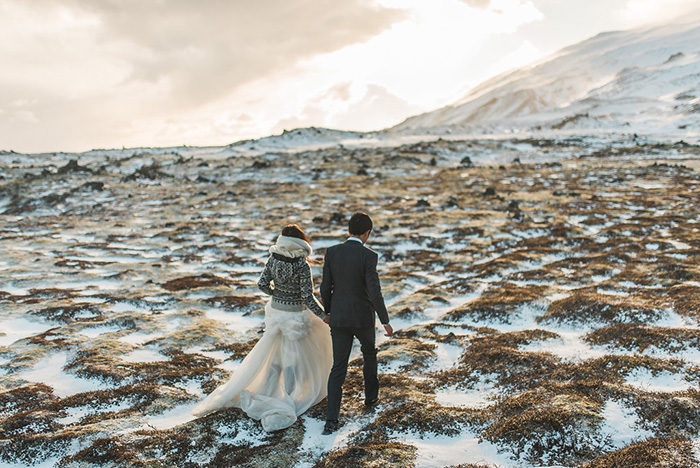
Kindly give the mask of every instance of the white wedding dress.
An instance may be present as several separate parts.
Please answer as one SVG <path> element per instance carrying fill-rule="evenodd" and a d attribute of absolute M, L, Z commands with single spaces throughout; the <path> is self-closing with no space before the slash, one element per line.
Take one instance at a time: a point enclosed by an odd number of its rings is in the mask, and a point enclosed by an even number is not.
<path fill-rule="evenodd" d="M 270 433 L 288 427 L 296 421 L 297 417 L 326 397 L 328 377 L 332 363 L 332 348 L 329 327 L 306 307 L 301 305 L 300 310 L 283 310 L 293 308 L 275 301 L 274 289 L 273 298 L 265 307 L 265 330 L 262 337 L 231 376 L 229 381 L 216 389 L 191 412 L 199 417 L 226 407 L 239 407 L 251 417 L 261 421 L 263 428 Z M 306 267 L 294 265 L 294 275 L 302 276 L 305 281 L 310 280 L 310 272 L 303 256 L 303 263 Z M 271 264 L 276 264 L 271 258 L 261 279 L 263 285 L 270 280 L 265 279 Z M 284 279 L 277 276 L 277 289 L 282 290 L 281 284 Z M 282 261 L 281 268 L 288 267 Z M 272 267 L 273 278 L 276 270 Z"/>

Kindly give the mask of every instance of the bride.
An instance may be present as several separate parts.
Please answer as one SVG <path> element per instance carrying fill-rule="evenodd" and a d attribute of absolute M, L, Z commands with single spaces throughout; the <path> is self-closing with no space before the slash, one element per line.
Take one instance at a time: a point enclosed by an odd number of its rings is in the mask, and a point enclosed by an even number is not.
<path fill-rule="evenodd" d="M 288 225 L 282 231 L 275 244 L 270 247 L 270 256 L 258 282 L 259 289 L 272 297 L 265 307 L 265 330 L 261 338 L 226 383 L 219 387 L 193 409 L 192 413 L 198 417 L 226 407 L 239 407 L 251 417 L 260 420 L 264 429 L 269 432 L 280 430 L 292 425 L 300 415 L 326 397 L 328 377 L 332 363 L 332 345 L 328 326 L 324 322 L 327 316 L 313 293 L 312 275 L 307 259 L 312 253 L 309 238 L 297 225 Z"/>

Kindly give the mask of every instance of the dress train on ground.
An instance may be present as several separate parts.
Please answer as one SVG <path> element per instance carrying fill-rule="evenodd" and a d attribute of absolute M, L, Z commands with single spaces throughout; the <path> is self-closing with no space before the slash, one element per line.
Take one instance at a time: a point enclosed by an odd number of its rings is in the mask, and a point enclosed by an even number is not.
<path fill-rule="evenodd" d="M 270 433 L 291 426 L 301 414 L 325 398 L 327 393 L 327 381 L 332 363 L 332 348 L 329 328 L 323 321 L 308 310 L 300 312 L 289 312 L 276 309 L 269 302 L 265 309 L 265 333 L 227 382 L 215 390 L 192 411 L 193 415 L 200 416 L 228 407 L 239 407 L 251 417 L 261 421 L 263 428 Z"/>

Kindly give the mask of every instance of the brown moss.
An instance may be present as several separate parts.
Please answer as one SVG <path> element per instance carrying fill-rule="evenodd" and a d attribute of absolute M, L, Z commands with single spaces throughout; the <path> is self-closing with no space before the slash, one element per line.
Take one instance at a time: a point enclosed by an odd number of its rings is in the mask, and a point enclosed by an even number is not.
<path fill-rule="evenodd" d="M 700 287 L 698 286 L 682 284 L 684 285 L 676 285 L 668 290 L 668 294 L 674 305 L 674 310 L 679 314 L 693 319 L 698 323 L 700 323 Z"/>
<path fill-rule="evenodd" d="M 263 304 L 259 297 L 251 295 L 221 295 L 214 297 L 205 299 L 204 302 L 214 305 L 223 307 L 227 310 L 242 312 L 240 311 L 247 312 L 251 310 L 261 308 Z"/>
<path fill-rule="evenodd" d="M 558 322 L 573 325 L 587 325 L 599 323 L 619 323 L 626 322 L 647 323 L 661 318 L 664 314 L 664 309 L 648 306 L 645 302 L 623 297 L 603 295 L 586 289 L 575 291 L 571 296 L 552 302 L 545 314 L 537 320 L 544 323 Z"/>
<path fill-rule="evenodd" d="M 73 304 L 63 306 L 49 307 L 36 311 L 30 312 L 34 315 L 40 316 L 50 320 L 66 323 L 79 322 L 92 322 L 99 321 L 103 319 L 102 311 L 97 307 L 91 304 Z"/>
<path fill-rule="evenodd" d="M 606 345 L 612 348 L 630 351 L 642 352 L 651 347 L 655 347 L 672 352 L 681 352 L 689 348 L 700 349 L 700 330 L 684 328 L 668 328 L 636 324 L 616 324 L 611 326 L 595 330 L 585 336 L 585 341 L 595 345 Z"/>
<path fill-rule="evenodd" d="M 22 434 L 6 439 L 0 439 L 0 460 L 15 464 L 23 464 L 26 466 L 31 466 L 51 457 L 63 456 L 69 451 L 76 435 L 62 431 L 55 432 L 51 431 L 47 433 Z"/>
<path fill-rule="evenodd" d="M 187 354 L 177 350 L 164 351 L 171 359 L 167 361 L 151 362 L 125 362 L 115 356 L 100 354 L 94 350 L 79 352 L 76 358 L 67 365 L 65 369 L 85 378 L 94 378 L 120 384 L 148 383 L 153 384 L 169 384 L 187 381 L 191 379 L 208 378 L 225 372 L 213 367 L 219 362 L 212 358 L 196 354 Z"/>
<path fill-rule="evenodd" d="M 468 409 L 444 407 L 436 403 L 429 397 L 412 392 L 412 398 L 406 398 L 402 400 L 398 400 L 396 404 L 385 410 L 373 421 L 364 427 L 355 440 L 360 441 L 389 441 L 392 433 L 404 433 L 408 432 L 423 435 L 431 434 L 453 436 L 458 435 L 461 431 L 470 421 L 472 410 Z"/>
<path fill-rule="evenodd" d="M 415 338 L 423 340 L 433 340 L 442 343 L 460 344 L 464 338 L 463 336 L 477 331 L 477 328 L 469 325 L 446 322 L 429 322 L 400 329 L 395 331 L 394 338 Z M 442 330 L 437 330 L 438 328 L 452 330 L 447 332 L 446 334 L 442 334 Z"/>
<path fill-rule="evenodd" d="M 405 468 L 413 465 L 417 455 L 417 448 L 411 445 L 404 444 L 399 442 L 387 442 L 373 443 L 369 442 L 363 444 L 350 446 L 345 448 L 334 451 L 314 465 L 314 468 L 381 468 L 386 467 Z"/>
<path fill-rule="evenodd" d="M 35 299 L 45 299 L 49 298 L 54 299 L 70 299 L 75 297 L 78 295 L 76 291 L 71 289 L 47 288 L 33 288 L 29 290 L 28 297 Z"/>
<path fill-rule="evenodd" d="M 95 268 L 101 266 L 112 264 L 113 262 L 94 261 L 90 261 L 74 259 L 60 259 L 53 264 L 56 266 L 65 267 L 73 269 L 77 269 L 82 270 Z"/>
<path fill-rule="evenodd" d="M 487 464 L 475 464 L 469 463 L 467 464 L 451 465 L 443 468 L 499 468 L 495 465 Z"/>
<path fill-rule="evenodd" d="M 467 268 L 467 271 L 476 275 L 480 278 L 487 278 L 503 274 L 504 271 L 523 268 L 524 262 L 535 261 L 536 257 L 532 257 L 522 252 L 517 252 L 515 253 L 506 253 L 492 260 L 482 263 L 475 264 Z"/>
<path fill-rule="evenodd" d="M 66 327 L 56 327 L 39 334 L 31 336 L 25 339 L 26 342 L 37 347 L 38 350 L 62 349 L 71 348 L 79 343 L 79 339 L 72 330 Z M 27 353 L 28 357 L 30 357 L 30 353 Z"/>
<path fill-rule="evenodd" d="M 700 466 L 700 461 L 695 457 L 692 442 L 686 438 L 680 437 L 670 437 L 668 438 L 650 438 L 641 442 L 637 442 L 616 451 L 602 455 L 586 464 L 582 468 L 689 468 Z"/>
<path fill-rule="evenodd" d="M 253 348 L 259 340 L 257 337 L 246 342 L 222 343 L 216 343 L 209 349 L 204 351 L 223 351 L 229 354 L 229 357 L 225 360 L 242 360 Z"/>
<path fill-rule="evenodd" d="M 213 287 L 233 284 L 233 281 L 212 274 L 206 273 L 205 274 L 193 276 L 189 276 L 175 279 L 168 281 L 162 285 L 163 288 L 172 291 L 179 291 L 207 287 Z"/>
<path fill-rule="evenodd" d="M 501 346 L 516 348 L 521 345 L 527 345 L 537 341 L 556 339 L 560 337 L 557 333 L 545 330 L 537 329 L 525 330 L 501 333 L 488 331 L 482 331 L 480 335 L 472 339 L 472 344 L 478 347 Z"/>
<path fill-rule="evenodd" d="M 472 279 L 468 279 L 456 277 L 438 283 L 434 286 L 440 290 L 446 291 L 446 293 L 450 294 L 461 295 L 473 293 L 476 289 L 477 283 Z"/>
<path fill-rule="evenodd" d="M 51 387 L 42 383 L 31 383 L 18 387 L 0 392 L 0 413 L 7 415 L 18 412 L 24 412 L 38 405 L 42 405 L 57 399 Z"/>
<path fill-rule="evenodd" d="M 476 321 L 494 321 L 502 323 L 511 323 L 514 318 L 518 317 L 519 306 L 542 299 L 547 288 L 539 285 L 518 286 L 512 283 L 505 283 L 497 287 L 491 288 L 484 292 L 481 297 L 474 300 L 463 307 L 453 310 L 444 315 L 444 319 L 451 321 L 458 321 L 467 316 Z"/>
<path fill-rule="evenodd" d="M 518 344 L 525 344 L 538 340 L 554 338 L 556 334 L 541 330 L 531 330 L 522 332 L 502 333 L 488 332 L 484 335 L 472 338 L 470 344 L 460 358 L 457 366 L 432 376 L 439 386 L 457 385 L 468 389 L 484 377 L 495 380 L 498 385 L 508 388 L 527 389 L 558 378 L 566 378 L 570 371 L 569 367 L 562 364 L 559 358 L 549 353 L 530 352 L 517 349 Z"/>
<path fill-rule="evenodd" d="M 431 382 L 422 379 L 416 380 L 403 373 L 384 374 L 379 373 L 380 391 L 380 407 L 387 405 L 391 407 L 404 401 L 423 401 L 433 393 L 433 387 Z M 369 411 L 375 411 L 375 408 L 369 409 L 364 405 L 364 380 L 362 372 L 362 360 L 358 359 L 351 362 L 343 389 L 343 395 L 340 421 L 341 425 L 346 421 L 365 414 Z M 321 403 L 310 410 L 309 414 L 320 419 L 325 419 L 325 404 Z"/>
<path fill-rule="evenodd" d="M 651 431 L 657 436 L 671 436 L 696 437 L 700 432 L 700 391 L 693 389 L 685 391 L 669 393 L 665 392 L 631 392 L 627 398 L 627 404 L 634 409 L 638 417 L 638 423 L 641 428 Z"/>
<path fill-rule="evenodd" d="M 639 355 L 606 355 L 601 357 L 584 361 L 573 367 L 572 370 L 578 378 L 585 380 L 590 379 L 596 379 L 616 384 L 621 384 L 630 373 L 637 369 L 642 369 L 649 370 L 653 375 L 657 375 L 662 372 L 670 372 L 675 373 L 684 369 L 685 364 L 682 360 L 676 359 L 663 359 Z"/>
<path fill-rule="evenodd" d="M 58 413 L 41 409 L 35 410 L 16 413 L 6 418 L 0 420 L 0 434 L 4 434 L 3 439 L 12 438 L 21 434 L 45 433 L 54 432 L 63 426 L 55 420 L 59 417 Z"/>
<path fill-rule="evenodd" d="M 485 429 L 483 437 L 511 452 L 516 459 L 525 460 L 529 463 L 542 465 L 551 464 L 575 465 L 599 455 L 610 446 L 608 438 L 599 432 L 599 427 L 603 420 L 600 414 L 601 404 L 578 395 L 553 394 L 543 389 L 538 389 L 512 397 L 508 397 L 498 403 L 490 410 L 492 420 Z"/>
<path fill-rule="evenodd" d="M 304 419 L 280 434 L 266 435 L 240 410 L 223 410 L 167 431 L 116 432 L 193 398 L 185 389 L 198 383 L 208 393 L 229 374 L 192 356 L 149 365 L 140 366 L 118 359 L 133 348 L 124 339 L 131 331 L 162 336 L 147 347 L 164 352 L 202 347 L 224 351 L 234 360 L 250 352 L 257 330 L 250 330 L 239 344 L 228 329 L 191 309 L 201 303 L 242 314 L 262 308 L 254 298 L 254 277 L 247 272 L 185 277 L 172 262 L 200 261 L 215 255 L 228 264 L 259 266 L 260 232 L 276 233 L 282 223 L 316 218 L 310 227 L 323 242 L 343 237 L 347 215 L 357 208 L 375 212 L 377 249 L 382 253 L 379 269 L 387 297 L 401 298 L 393 304 L 418 324 L 397 333 L 394 343 L 381 345 L 380 356 L 417 364 L 411 371 L 380 376 L 382 400 L 376 408 L 365 409 L 361 360 L 351 363 L 340 422 L 367 425 L 350 438 L 351 452 L 326 454 L 354 466 L 384 463 L 385 443 L 395 442 L 403 428 L 431 433 L 467 424 L 481 436 L 489 428 L 499 433 L 499 447 L 515 456 L 520 443 L 523 456 L 512 465 L 533 465 L 524 456 L 537 457 L 541 447 L 552 447 L 553 457 L 585 458 L 585 450 L 596 450 L 598 409 L 613 399 L 636 411 L 640 424 L 661 435 L 679 427 L 694 441 L 697 398 L 689 393 L 651 394 L 624 383 L 634 368 L 673 372 L 680 378 L 698 379 L 700 369 L 668 360 L 649 360 L 635 356 L 592 359 L 577 363 L 523 348 L 528 344 L 557 337 L 543 330 L 501 333 L 485 328 L 491 321 L 503 323 L 530 308 L 546 307 L 547 297 L 560 285 L 590 286 L 595 274 L 608 278 L 598 289 L 614 289 L 627 296 L 610 295 L 593 305 L 590 315 L 611 328 L 591 335 L 615 348 L 646 349 L 653 340 L 680 354 L 695 338 L 681 332 L 678 344 L 669 337 L 676 331 L 650 328 L 648 322 L 674 305 L 677 313 L 698 319 L 700 289 L 692 286 L 700 259 L 696 201 L 700 193 L 697 172 L 641 167 L 635 162 L 584 158 L 562 160 L 561 165 L 521 164 L 466 169 L 457 163 L 467 152 L 500 151 L 513 142 L 433 142 L 413 148 L 336 148 L 280 157 L 263 178 L 249 168 L 254 159 L 243 157 L 220 161 L 177 157 L 177 173 L 194 177 L 159 180 L 157 184 L 122 181 L 123 169 L 110 176 L 118 161 L 112 158 L 103 174 L 116 201 L 83 207 L 73 196 L 64 200 L 70 216 L 21 217 L 8 220 L 4 239 L 24 239 L 39 232 L 96 232 L 94 243 L 46 236 L 36 255 L 13 256 L 18 271 L 51 267 L 73 268 L 75 284 L 88 285 L 100 274 L 87 263 L 59 258 L 73 249 L 121 254 L 118 242 L 158 250 L 168 244 L 173 254 L 141 263 L 110 267 L 106 277 L 120 292 L 99 294 L 95 287 L 24 295 L 0 294 L 2 301 L 19 305 L 18 311 L 71 305 L 83 295 L 105 298 L 107 304 L 127 302 L 139 311 L 127 314 L 101 304 L 104 320 L 82 322 L 55 314 L 64 326 L 3 348 L 9 360 L 2 383 L 22 385 L 21 374 L 12 371 L 30 365 L 61 345 L 66 352 L 89 351 L 95 359 L 68 370 L 104 370 L 120 388 L 57 399 L 36 388 L 8 405 L 15 414 L 24 412 L 12 441 L 0 443 L 6 461 L 34 462 L 79 448 L 87 450 L 64 466 L 276 467 L 315 463 L 316 452 L 297 453 L 304 433 Z M 490 405 L 480 409 L 447 409 L 435 404 L 434 388 L 454 383 L 480 390 L 484 379 L 492 379 Z M 473 310 L 475 319 L 489 321 L 473 325 L 426 320 L 433 306 L 443 308 L 461 296 L 477 295 L 486 286 L 482 310 Z M 430 373 L 431 346 L 438 341 L 462 345 L 464 353 L 451 373 Z M 507 280 L 543 281 L 549 285 L 529 301 L 517 302 L 526 287 L 509 298 L 493 275 L 507 275 Z M 46 193 L 65 193 L 49 177 L 23 180 L 23 193 L 38 200 Z M 586 140 L 564 144 L 534 139 L 527 143 L 541 151 L 587 154 Z M 32 433 L 31 421 L 42 423 L 42 413 L 62 425 L 66 416 L 83 415 L 47 433 Z M 407 254 L 393 251 L 395 243 L 417 234 L 414 241 L 427 247 Z M 653 198 L 633 183 L 640 180 L 668 182 L 668 188 L 653 190 Z M 576 322 L 578 310 L 552 319 L 590 326 L 589 315 Z M 135 211 L 157 221 L 143 227 L 127 221 Z M 239 433 L 257 438 L 260 446 L 234 445 Z M 223 172 L 237 181 L 234 187 L 215 187 Z M 324 419 L 324 403 L 309 410 L 307 417 Z M 611 318 L 595 308 L 606 305 L 619 306 Z M 617 226 L 595 236 L 585 226 L 604 228 L 614 222 Z M 208 299 L 183 292 L 206 286 Z M 360 180 L 368 187 L 360 194 L 346 189 Z M 248 240 L 231 237 L 230 219 Z M 292 205 L 301 186 L 308 204 Z M 581 438 L 581 453 L 569 449 L 574 436 Z M 672 241 L 685 242 L 691 249 L 671 250 Z M 653 152 L 687 151 L 669 144 Z M 118 329 L 97 337 L 98 325 Z M 650 149 L 629 144 L 631 155 Z M 93 441 L 114 435 L 113 445 Z M 298 181 L 280 183 L 293 171 Z M 176 292 L 159 287 L 169 279 Z M 409 458 L 394 463 L 398 466 L 413 466 Z M 233 285 L 242 287 L 232 295 L 225 291 Z M 420 199 L 429 200 L 430 206 L 416 207 Z M 370 176 L 354 176 L 362 166 Z M 656 206 L 668 213 L 649 215 Z M 432 273 L 449 278 L 438 284 Z M 16 169 L 8 168 L 3 177 L 11 178 Z M 483 197 L 486 188 L 494 188 L 493 196 Z M 461 245 L 443 249 L 450 240 Z M 427 165 L 432 154 L 438 167 Z M 613 328 L 617 323 L 639 326 Z M 496 259 L 479 265 L 475 260 Z"/>
<path fill-rule="evenodd" d="M 68 467 L 71 463 L 80 462 L 100 466 L 104 465 L 109 466 L 139 466 L 139 458 L 136 447 L 115 436 L 116 437 L 103 438 L 97 439 L 89 446 L 68 457 L 64 458 L 61 464 Z"/>
<path fill-rule="evenodd" d="M 387 364 L 393 361 L 402 361 L 401 370 L 405 371 L 412 370 L 417 370 L 426 368 L 431 360 L 435 358 L 435 345 L 427 343 L 417 339 L 409 338 L 396 337 L 384 343 L 379 347 L 378 358 L 379 363 Z"/>

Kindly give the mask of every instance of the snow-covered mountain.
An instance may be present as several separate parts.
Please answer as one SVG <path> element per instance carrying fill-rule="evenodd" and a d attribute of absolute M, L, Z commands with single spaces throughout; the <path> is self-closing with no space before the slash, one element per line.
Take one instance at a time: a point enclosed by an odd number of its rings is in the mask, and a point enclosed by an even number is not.
<path fill-rule="evenodd" d="M 362 137 L 362 133 L 317 127 L 308 127 L 306 128 L 298 128 L 291 130 L 286 130 L 282 133 L 278 135 L 273 135 L 257 139 L 245 140 L 238 141 L 229 145 L 229 148 L 237 150 L 262 151 L 268 151 L 283 150 L 291 148 L 299 150 L 307 148 L 315 148 L 319 146 L 334 146 L 346 140 L 354 140 Z"/>
<path fill-rule="evenodd" d="M 607 32 L 566 48 L 534 64 L 490 79 L 470 91 L 464 98 L 453 104 L 435 111 L 412 117 L 392 129 L 405 132 L 469 131 L 518 129 L 524 130 L 622 128 L 636 131 L 661 132 L 700 131 L 700 13 L 665 24 L 626 31 Z"/>

